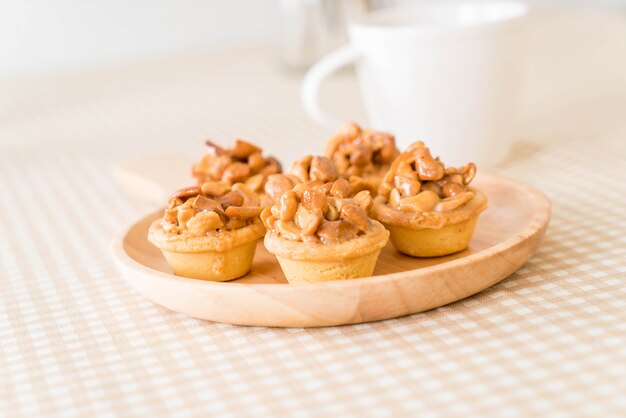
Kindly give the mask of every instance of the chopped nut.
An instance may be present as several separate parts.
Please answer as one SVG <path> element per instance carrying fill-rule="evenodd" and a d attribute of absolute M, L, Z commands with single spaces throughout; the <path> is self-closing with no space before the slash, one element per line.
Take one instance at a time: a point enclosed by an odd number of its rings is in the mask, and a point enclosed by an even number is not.
<path fill-rule="evenodd" d="M 352 204 L 348 204 L 343 206 L 340 212 L 340 218 L 346 220 L 356 226 L 362 231 L 366 231 L 368 227 L 368 220 L 367 215 L 364 209 L 358 205 Z"/>
<path fill-rule="evenodd" d="M 470 192 L 464 192 L 445 199 L 444 198 L 441 202 L 437 203 L 434 209 L 437 212 L 451 211 L 461 206 L 466 203 L 474 197 L 474 193 Z"/>
<path fill-rule="evenodd" d="M 241 183 L 237 183 L 232 186 L 232 190 L 240 193 L 243 197 L 243 203 L 240 205 L 247 206 L 260 206 L 260 200 L 257 194 L 246 186 L 245 184 Z"/>
<path fill-rule="evenodd" d="M 296 195 L 298 199 L 301 199 L 305 190 L 310 190 L 311 188 L 310 184 L 304 183 L 299 183 L 294 186 L 292 190 L 295 195 Z"/>
<path fill-rule="evenodd" d="M 416 212 L 425 212 L 429 211 L 434 208 L 439 201 L 439 197 L 434 193 L 430 191 L 424 191 L 414 196 L 408 197 L 400 200 L 398 207 L 401 211 Z"/>
<path fill-rule="evenodd" d="M 337 179 L 338 175 L 337 170 L 332 161 L 325 157 L 315 156 L 310 162 L 309 175 L 309 179 L 314 180 L 319 180 L 323 182 L 333 181 Z"/>
<path fill-rule="evenodd" d="M 225 213 L 229 218 L 242 219 L 246 219 L 253 218 L 259 216 L 263 208 L 256 206 L 230 206 L 226 208 Z"/>
<path fill-rule="evenodd" d="M 302 204 L 306 209 L 310 210 L 319 209 L 324 210 L 327 206 L 327 200 L 325 194 L 322 192 L 314 190 L 304 190 L 302 197 Z"/>
<path fill-rule="evenodd" d="M 272 212 L 270 207 L 265 207 L 262 211 L 260 215 L 260 218 L 262 222 L 266 225 L 266 228 L 268 226 L 266 221 L 271 215 L 272 217 Z"/>
<path fill-rule="evenodd" d="M 176 222 L 177 220 L 177 216 L 178 210 L 174 208 L 170 209 L 166 209 L 164 213 L 164 220 L 167 222 Z"/>
<path fill-rule="evenodd" d="M 189 208 L 182 208 L 178 210 L 177 217 L 178 222 L 179 226 L 184 228 L 189 220 L 190 219 L 195 215 L 195 211 L 193 209 Z"/>
<path fill-rule="evenodd" d="M 268 216 L 264 222 L 264 223 L 267 229 L 273 229 L 277 220 L 277 218 L 272 215 Z"/>
<path fill-rule="evenodd" d="M 161 224 L 162 227 L 165 232 L 172 233 L 178 233 L 178 227 L 176 223 L 177 222 L 168 222 L 162 221 Z"/>
<path fill-rule="evenodd" d="M 168 209 L 172 209 L 179 206 L 183 204 L 183 202 L 180 198 L 176 198 L 174 199 L 169 201 L 168 205 Z"/>
<path fill-rule="evenodd" d="M 281 172 L 282 170 L 282 166 L 280 162 L 275 158 L 271 156 L 268 156 L 265 161 L 266 167 L 263 169 L 262 174 L 267 177 L 268 176 L 272 174 L 276 174 Z"/>
<path fill-rule="evenodd" d="M 222 155 L 216 158 L 213 158 L 209 165 L 207 161 L 208 166 L 206 169 L 207 174 L 209 175 L 211 179 L 218 180 L 222 178 L 224 172 L 231 162 L 229 155 Z"/>
<path fill-rule="evenodd" d="M 245 185 L 249 188 L 254 191 L 256 191 L 260 190 L 263 185 L 263 181 L 264 179 L 263 174 L 257 174 L 252 176 L 245 181 Z"/>
<path fill-rule="evenodd" d="M 192 206 L 195 211 L 214 211 L 219 214 L 223 214 L 223 210 L 221 204 L 216 200 L 208 198 L 202 195 L 196 197 L 194 202 Z"/>
<path fill-rule="evenodd" d="M 358 137 L 362 132 L 360 127 L 355 123 L 351 122 L 342 127 L 327 143 L 326 152 L 326 156 L 332 156 L 341 145 L 348 143 Z"/>
<path fill-rule="evenodd" d="M 403 197 L 407 197 L 412 196 L 418 193 L 421 185 L 419 181 L 408 178 L 402 175 L 398 175 L 394 177 L 394 182 L 395 188 L 399 190 L 402 196 Z"/>
<path fill-rule="evenodd" d="M 464 187 L 460 186 L 459 184 L 453 183 L 448 183 L 443 185 L 442 190 L 443 194 L 445 197 L 449 197 L 457 195 L 464 192 L 465 191 Z"/>
<path fill-rule="evenodd" d="M 224 195 L 216 198 L 216 199 L 221 205 L 225 209 L 231 206 L 241 206 L 244 202 L 244 198 L 242 194 L 238 191 L 232 191 Z"/>
<path fill-rule="evenodd" d="M 206 211 L 204 212 L 199 212 L 188 221 L 186 226 L 190 233 L 194 235 L 200 236 L 204 235 L 208 232 L 222 227 L 223 223 L 219 215 L 212 211 Z"/>
<path fill-rule="evenodd" d="M 311 155 L 307 155 L 302 158 L 294 162 L 291 167 L 289 173 L 297 176 L 300 181 L 305 182 L 309 181 L 309 170 L 310 166 L 313 156 Z"/>
<path fill-rule="evenodd" d="M 389 205 L 393 208 L 398 208 L 401 199 L 402 199 L 399 191 L 395 188 L 393 188 L 390 193 L 389 196 Z"/>
<path fill-rule="evenodd" d="M 252 154 L 258 153 L 262 152 L 260 148 L 248 142 L 238 139 L 237 139 L 234 144 L 233 148 L 231 150 L 232 155 L 236 158 L 243 159 L 247 158 Z"/>
<path fill-rule="evenodd" d="M 338 179 L 340 180 L 335 181 L 330 191 L 332 195 L 337 197 L 344 198 L 348 197 L 350 192 L 350 184 L 347 180 L 343 179 Z"/>
<path fill-rule="evenodd" d="M 329 221 L 335 221 L 339 219 L 339 212 L 337 208 L 333 205 L 328 205 L 328 210 L 325 216 Z"/>
<path fill-rule="evenodd" d="M 472 181 L 475 176 L 476 172 L 476 165 L 473 163 L 469 163 L 464 167 L 460 170 L 460 171 L 463 177 L 463 182 L 466 186 L 467 185 Z"/>
<path fill-rule="evenodd" d="M 363 165 L 367 164 L 371 162 L 373 150 L 372 147 L 366 144 L 357 144 L 353 146 L 352 154 L 351 152 L 350 157 L 350 163 L 354 165 Z"/>
<path fill-rule="evenodd" d="M 330 222 L 325 222 L 317 229 L 316 235 L 321 238 L 322 242 L 335 242 L 339 240 L 339 227 L 342 222 L 340 221 L 328 221 Z"/>
<path fill-rule="evenodd" d="M 318 228 L 323 218 L 321 209 L 317 209 L 309 210 L 305 209 L 304 206 L 300 205 L 297 210 L 295 214 L 294 219 L 295 225 L 299 227 L 302 231 L 301 235 L 306 236 L 314 234 Z"/>
<path fill-rule="evenodd" d="M 357 236 L 359 229 L 354 225 L 348 222 L 336 221 L 329 221 L 321 224 L 316 233 L 323 243 L 328 243 L 345 241 L 353 238 Z"/>
<path fill-rule="evenodd" d="M 265 166 L 265 160 L 262 156 L 260 152 L 258 152 L 253 154 L 248 157 L 248 164 L 252 172 L 256 172 L 257 173 L 261 171 Z"/>
<path fill-rule="evenodd" d="M 185 199 L 187 198 L 196 196 L 201 193 L 201 189 L 199 187 L 195 186 L 189 186 L 191 187 L 186 187 L 178 190 L 173 194 L 169 197 L 168 203 L 176 200 L 176 198 Z"/>
<path fill-rule="evenodd" d="M 416 165 L 417 171 L 419 175 L 420 180 L 438 180 L 442 178 L 444 174 L 444 168 L 442 164 L 434 159 L 431 155 L 429 150 L 425 147 L 421 147 L 415 152 L 416 158 Z"/>
<path fill-rule="evenodd" d="M 277 220 L 275 223 L 275 227 L 283 237 L 287 239 L 297 241 L 301 241 L 301 230 L 297 227 L 293 221 Z"/>
<path fill-rule="evenodd" d="M 321 192 L 325 195 L 329 193 L 333 185 L 333 182 L 325 182 L 327 183 L 313 185 L 312 189 Z"/>
<path fill-rule="evenodd" d="M 401 161 L 398 166 L 396 171 L 397 175 L 400 175 L 410 179 L 417 180 L 418 176 L 413 167 L 412 164 L 406 161 Z"/>
<path fill-rule="evenodd" d="M 285 221 L 293 219 L 297 209 L 298 205 L 296 194 L 292 191 L 288 191 L 281 196 L 280 201 L 280 220 Z"/>
<path fill-rule="evenodd" d="M 451 175 L 446 175 L 440 182 L 440 186 L 442 181 L 444 183 L 442 184 L 453 183 L 459 185 L 464 185 L 464 181 L 463 177 L 459 174 L 449 174 Z"/>
<path fill-rule="evenodd" d="M 334 206 L 339 211 L 341 211 L 342 207 L 347 203 L 351 202 L 347 199 L 340 198 L 336 197 L 328 197 L 328 202 L 329 204 Z"/>
<path fill-rule="evenodd" d="M 247 164 L 240 162 L 232 162 L 227 166 L 222 175 L 222 178 L 232 183 L 244 181 L 249 176 L 251 171 L 249 166 Z"/>
<path fill-rule="evenodd" d="M 365 190 L 358 192 L 353 198 L 353 201 L 367 212 L 370 208 L 373 202 L 373 200 L 369 191 Z"/>
<path fill-rule="evenodd" d="M 287 191 L 292 189 L 295 184 L 292 179 L 285 175 L 281 174 L 275 174 L 269 176 L 267 181 L 265 185 L 265 191 L 268 196 L 275 202 L 279 200 L 283 193 Z"/>
<path fill-rule="evenodd" d="M 433 182 L 426 182 L 421 184 L 421 191 L 430 191 L 434 193 L 439 196 L 442 193 L 441 188 L 437 183 Z"/>
<path fill-rule="evenodd" d="M 201 192 L 205 195 L 220 196 L 226 193 L 229 189 L 228 185 L 218 181 L 209 181 L 203 183 L 201 187 Z"/>

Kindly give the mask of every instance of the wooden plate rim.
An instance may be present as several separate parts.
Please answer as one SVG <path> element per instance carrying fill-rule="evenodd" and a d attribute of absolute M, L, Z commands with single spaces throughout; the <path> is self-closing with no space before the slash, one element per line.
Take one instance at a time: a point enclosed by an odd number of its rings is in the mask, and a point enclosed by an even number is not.
<path fill-rule="evenodd" d="M 537 209 L 534 217 L 519 234 L 493 246 L 472 254 L 431 266 L 410 270 L 349 280 L 297 284 L 275 283 L 214 282 L 180 277 L 148 267 L 135 260 L 127 254 L 124 248 L 124 241 L 129 232 L 139 221 L 135 220 L 119 230 L 112 239 L 111 246 L 112 255 L 116 262 L 124 265 L 134 270 L 139 270 L 143 273 L 148 273 L 162 280 L 176 281 L 182 286 L 203 286 L 208 288 L 212 287 L 219 291 L 242 291 L 251 287 L 272 291 L 293 291 L 295 286 L 304 291 L 314 289 L 327 288 L 339 290 L 344 287 L 350 287 L 365 281 L 376 281 L 376 284 L 384 285 L 406 277 L 412 272 L 417 272 L 421 275 L 436 272 L 462 264 L 479 261 L 496 253 L 500 253 L 513 248 L 542 230 L 547 226 L 551 215 L 551 203 L 544 193 L 535 187 L 502 175 L 482 174 L 481 180 L 487 182 L 499 181 L 508 183 L 513 187 L 522 190 L 534 198 L 533 204 Z M 152 216 L 158 214 L 162 209 L 152 212 Z M 140 219 L 146 219 L 145 215 Z"/>

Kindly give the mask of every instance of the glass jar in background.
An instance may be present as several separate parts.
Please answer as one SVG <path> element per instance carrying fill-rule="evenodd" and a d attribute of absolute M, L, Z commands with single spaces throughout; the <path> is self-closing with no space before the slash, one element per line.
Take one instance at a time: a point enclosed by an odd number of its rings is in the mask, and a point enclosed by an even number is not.
<path fill-rule="evenodd" d="M 369 10 L 374 6 L 370 0 L 280 0 L 279 30 L 277 43 L 278 59 L 287 67 L 297 70 L 305 70 L 309 67 L 319 58 L 347 41 L 347 34 L 346 29 L 348 20 L 353 16 Z"/>

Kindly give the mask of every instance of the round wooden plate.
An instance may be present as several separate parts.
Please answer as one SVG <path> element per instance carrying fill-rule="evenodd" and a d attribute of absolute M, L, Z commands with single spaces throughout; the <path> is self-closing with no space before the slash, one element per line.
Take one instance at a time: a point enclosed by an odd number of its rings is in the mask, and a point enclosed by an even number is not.
<path fill-rule="evenodd" d="M 523 183 L 498 176 L 484 174 L 475 180 L 475 185 L 483 190 L 489 199 L 489 207 L 480 217 L 472 240 L 467 250 L 450 256 L 428 259 L 411 258 L 397 253 L 390 244 L 382 250 L 373 276 L 360 279 L 309 284 L 288 285 L 275 258 L 259 243 L 251 272 L 243 278 L 229 282 L 211 282 L 174 276 L 158 249 L 151 245 L 146 238 L 148 228 L 151 222 L 163 214 L 161 210 L 143 218 L 115 237 L 112 244 L 114 258 L 126 280 L 146 297 L 160 305 L 196 318 L 233 324 L 284 327 L 312 327 L 359 323 L 397 317 L 432 309 L 468 297 L 497 283 L 521 267 L 534 253 L 543 237 L 550 218 L 550 202 L 540 191 Z"/>

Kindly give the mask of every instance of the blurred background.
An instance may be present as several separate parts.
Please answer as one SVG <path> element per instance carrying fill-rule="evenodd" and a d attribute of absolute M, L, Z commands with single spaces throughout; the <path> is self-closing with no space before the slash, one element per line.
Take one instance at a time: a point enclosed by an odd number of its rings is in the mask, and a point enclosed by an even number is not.
<path fill-rule="evenodd" d="M 174 150 L 196 155 L 207 136 L 226 143 L 239 136 L 263 143 L 271 136 L 270 152 L 279 153 L 287 162 L 302 153 L 291 146 L 297 135 L 312 152 L 319 152 L 329 132 L 310 122 L 299 105 L 299 87 L 305 69 L 323 54 L 345 42 L 345 22 L 361 11 L 419 2 L 406 0 L 262 0 L 132 0 L 126 1 L 26 0 L 0 1 L 0 144 L 9 147 L 54 143 L 70 144 L 76 147 L 97 146 L 103 151 L 118 151 L 121 142 L 126 155 L 146 152 L 140 143 L 149 137 L 154 152 Z M 598 103 L 588 118 L 615 117 L 616 106 L 602 105 L 624 95 L 622 69 L 626 40 L 626 0 L 530 0 L 532 49 L 518 137 L 522 141 L 556 140 L 567 137 L 569 113 L 592 100 Z M 348 71 L 334 76 L 322 88 L 322 101 L 330 113 L 366 124 L 353 75 Z M 583 119 L 577 129 L 585 126 Z"/>
<path fill-rule="evenodd" d="M 342 38 L 342 13 L 349 15 L 365 8 L 374 9 L 414 3 L 421 0 L 372 0 L 368 1 L 300 0 L 132 0 L 128 1 L 80 0 L 23 0 L 0 2 L 0 76 L 10 76 L 81 70 L 103 65 L 114 65 L 204 49 L 225 49 L 249 46 L 273 45 L 278 58 L 293 66 L 306 66 L 307 60 L 299 57 L 289 47 L 309 39 L 308 51 L 299 52 L 310 58 L 331 47 Z M 529 4 L 537 11 L 542 9 L 564 13 L 579 11 L 616 13 L 626 18 L 626 0 L 529 0 Z"/>

